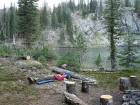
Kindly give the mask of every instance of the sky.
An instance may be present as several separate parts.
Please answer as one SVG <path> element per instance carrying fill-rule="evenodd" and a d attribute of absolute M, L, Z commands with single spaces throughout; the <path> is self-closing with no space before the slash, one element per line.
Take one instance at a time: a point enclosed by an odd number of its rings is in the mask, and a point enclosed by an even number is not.
<path fill-rule="evenodd" d="M 38 6 L 41 7 L 43 5 L 44 1 L 46 1 L 47 2 L 49 6 L 53 7 L 54 3 L 56 7 L 57 6 L 59 2 L 68 1 L 70 0 L 39 0 L 38 2 Z M 18 0 L 1 0 L 0 3 L 0 9 L 4 9 L 3 8 L 5 4 L 5 7 L 10 7 L 12 1 L 12 4 L 16 3 L 15 4 L 16 7 L 17 5 Z M 75 0 L 75 2 L 77 1 L 79 0 Z"/>

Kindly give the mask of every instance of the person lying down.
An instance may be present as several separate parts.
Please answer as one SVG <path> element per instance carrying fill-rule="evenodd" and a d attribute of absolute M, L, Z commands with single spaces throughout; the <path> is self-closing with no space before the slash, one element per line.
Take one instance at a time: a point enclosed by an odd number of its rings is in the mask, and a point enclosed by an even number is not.
<path fill-rule="evenodd" d="M 39 84 L 48 82 L 52 82 L 52 81 L 56 80 L 60 81 L 65 79 L 63 78 L 65 78 L 69 79 L 70 77 L 70 73 L 66 73 L 62 72 L 59 74 L 48 75 L 44 77 L 38 78 L 27 77 L 27 79 L 30 85 L 31 84 L 35 84 L 35 83 Z"/>

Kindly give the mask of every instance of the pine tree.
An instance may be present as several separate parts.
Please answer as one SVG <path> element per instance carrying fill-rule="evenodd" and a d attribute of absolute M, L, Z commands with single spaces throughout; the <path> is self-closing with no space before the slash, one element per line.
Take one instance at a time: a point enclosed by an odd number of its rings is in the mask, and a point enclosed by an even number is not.
<path fill-rule="evenodd" d="M 98 15 L 99 19 L 101 19 L 102 14 L 103 10 L 103 7 L 102 0 L 100 0 L 99 11 L 99 17 Z"/>
<path fill-rule="evenodd" d="M 8 9 L 8 12 L 6 14 L 6 33 L 8 41 L 10 40 L 10 13 Z"/>
<path fill-rule="evenodd" d="M 134 11 L 135 13 L 139 11 L 140 9 L 140 1 L 139 0 L 135 0 L 134 5 L 135 10 Z"/>
<path fill-rule="evenodd" d="M 56 8 L 54 6 L 53 11 L 51 15 L 51 25 L 53 29 L 56 29 L 58 25 L 58 21 L 57 17 L 56 13 L 57 14 Z"/>
<path fill-rule="evenodd" d="M 73 25 L 72 21 L 71 12 L 69 11 L 67 11 L 66 18 L 66 29 L 68 34 L 70 38 L 70 42 L 73 42 L 74 41 L 73 36 Z"/>
<path fill-rule="evenodd" d="M 101 60 L 101 56 L 100 53 L 96 59 L 95 60 L 94 62 L 96 65 L 98 69 L 101 65 L 102 59 Z"/>
<path fill-rule="evenodd" d="M 77 58 L 79 62 L 80 67 L 82 64 L 83 59 L 84 61 L 83 56 L 86 52 L 87 46 L 86 42 L 82 34 L 79 34 L 77 37 L 77 42 L 76 49 L 77 53 L 76 51 L 77 55 Z"/>
<path fill-rule="evenodd" d="M 1 40 L 5 40 L 7 38 L 6 33 L 6 20 L 7 22 L 6 17 L 6 9 L 4 4 L 4 7 L 2 11 L 1 22 Z"/>
<path fill-rule="evenodd" d="M 62 21 L 64 21 L 63 10 L 62 6 L 59 4 L 57 10 L 57 14 L 59 27 L 60 25 L 61 27 L 64 22 Z"/>
<path fill-rule="evenodd" d="M 110 53 L 111 67 L 113 70 L 116 66 L 116 43 L 118 37 L 119 39 L 119 35 L 120 37 L 122 31 L 120 30 L 121 22 L 120 23 L 121 12 L 119 10 L 120 4 L 120 0 L 108 0 L 104 3 L 106 4 L 106 8 L 104 10 L 105 27 L 108 33 L 108 37 L 110 44 Z"/>
<path fill-rule="evenodd" d="M 44 4 L 41 11 L 40 18 L 40 22 L 43 29 L 47 28 L 45 27 L 49 25 L 49 16 L 48 18 L 49 15 L 47 9 L 47 3 L 44 2 Z"/>
<path fill-rule="evenodd" d="M 63 28 L 60 32 L 59 37 L 60 35 L 60 39 L 58 41 L 59 44 L 62 45 L 64 44 L 65 38 L 64 31 Z"/>
<path fill-rule="evenodd" d="M 120 58 L 119 63 L 119 65 L 124 66 L 126 68 L 132 68 L 136 67 L 136 64 L 139 63 L 140 63 L 139 58 L 137 55 L 137 51 L 135 45 L 134 46 L 135 36 L 136 38 L 135 34 L 131 33 L 133 32 L 128 31 L 124 37 L 124 45 L 123 50 L 119 52 L 118 58 Z"/>
<path fill-rule="evenodd" d="M 71 0 L 67 3 L 69 8 L 73 13 L 75 11 L 76 7 L 75 2 L 72 0 Z"/>
<path fill-rule="evenodd" d="M 129 0 L 126 0 L 125 3 L 125 7 L 131 7 L 131 4 Z"/>
<path fill-rule="evenodd" d="M 18 24 L 18 28 L 20 37 L 25 38 L 25 44 L 27 48 L 30 48 L 34 41 L 35 42 L 37 40 L 38 36 L 39 22 L 38 24 L 39 20 L 38 22 L 39 17 L 38 19 L 38 13 L 37 6 L 36 4 L 38 0 L 19 0 L 18 3 L 19 8 L 18 11 L 18 15 L 19 19 Z"/>
<path fill-rule="evenodd" d="M 82 18 L 85 18 L 88 13 L 87 11 L 87 7 L 85 3 L 84 2 L 82 9 Z"/>
<path fill-rule="evenodd" d="M 11 2 L 10 11 L 10 21 L 9 19 L 10 23 L 10 38 L 12 38 L 14 37 L 12 36 L 17 34 L 17 14 L 16 7 L 12 5 L 12 4 Z"/>
<path fill-rule="evenodd" d="M 90 13 L 95 13 L 95 12 L 97 8 L 97 1 L 95 0 L 90 0 Z"/>

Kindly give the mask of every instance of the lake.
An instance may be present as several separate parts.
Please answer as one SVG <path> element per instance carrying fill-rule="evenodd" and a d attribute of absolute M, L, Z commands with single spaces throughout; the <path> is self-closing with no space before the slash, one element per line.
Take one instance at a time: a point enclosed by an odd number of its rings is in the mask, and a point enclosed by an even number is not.
<path fill-rule="evenodd" d="M 86 53 L 83 55 L 84 59 L 82 65 L 83 66 L 87 68 L 96 68 L 96 64 L 95 66 L 94 61 L 100 53 L 101 56 L 101 59 L 104 61 L 101 63 L 102 67 L 106 68 L 110 68 L 111 66 L 110 61 L 108 61 L 109 56 L 110 54 L 109 47 L 94 47 L 92 48 L 87 48 Z M 60 56 L 64 55 L 68 50 L 68 49 L 73 52 L 75 53 L 75 48 L 58 48 L 56 49 L 55 50 L 56 54 L 58 54 Z M 137 46 L 138 55 L 140 55 L 140 48 L 138 47 Z M 118 51 L 122 50 L 122 47 L 118 47 L 117 49 Z M 120 67 L 117 63 L 117 68 L 123 68 L 121 67 Z"/>

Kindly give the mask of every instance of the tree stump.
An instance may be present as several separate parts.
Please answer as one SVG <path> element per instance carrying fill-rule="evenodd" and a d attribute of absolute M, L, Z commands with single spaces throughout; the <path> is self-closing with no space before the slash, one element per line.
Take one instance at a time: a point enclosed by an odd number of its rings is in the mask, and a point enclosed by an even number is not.
<path fill-rule="evenodd" d="M 89 92 L 89 81 L 82 81 L 82 86 L 81 91 L 84 92 Z"/>
<path fill-rule="evenodd" d="M 129 82 L 128 78 L 124 77 L 121 77 L 120 80 L 120 86 L 119 86 L 121 91 L 123 91 L 128 90 Z"/>
<path fill-rule="evenodd" d="M 66 83 L 66 91 L 69 93 L 76 95 L 76 87 L 75 82 L 69 81 L 64 82 Z"/>
<path fill-rule="evenodd" d="M 23 55 L 21 58 L 21 59 L 26 60 L 30 60 L 31 59 L 30 55 Z"/>
<path fill-rule="evenodd" d="M 139 85 L 137 76 L 132 76 L 134 75 L 130 76 L 130 82 L 132 87 L 137 88 L 138 88 Z"/>
<path fill-rule="evenodd" d="M 100 98 L 100 105 L 113 105 L 113 97 L 110 95 L 102 95 Z"/>

